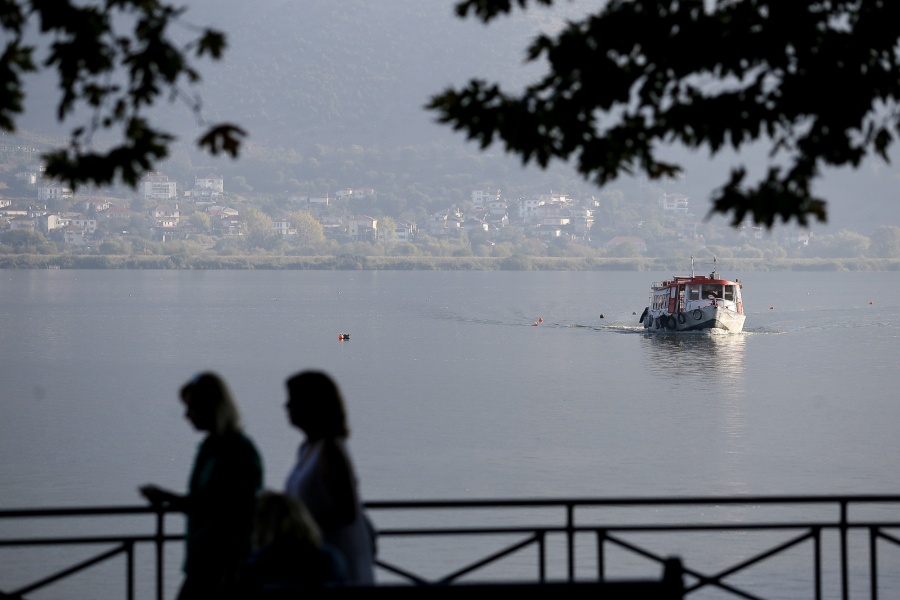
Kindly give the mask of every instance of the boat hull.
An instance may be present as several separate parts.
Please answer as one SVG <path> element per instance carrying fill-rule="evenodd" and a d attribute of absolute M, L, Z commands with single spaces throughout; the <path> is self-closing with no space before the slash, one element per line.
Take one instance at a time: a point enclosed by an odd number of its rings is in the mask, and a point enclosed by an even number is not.
<path fill-rule="evenodd" d="M 652 333 L 670 333 L 707 330 L 721 330 L 727 332 L 741 333 L 746 316 L 726 308 L 712 306 L 709 306 L 682 313 L 683 321 L 679 314 L 672 315 L 662 312 L 655 314 L 648 314 L 644 321 L 644 328 Z M 674 318 L 675 327 L 671 328 L 672 322 L 670 316 Z"/>

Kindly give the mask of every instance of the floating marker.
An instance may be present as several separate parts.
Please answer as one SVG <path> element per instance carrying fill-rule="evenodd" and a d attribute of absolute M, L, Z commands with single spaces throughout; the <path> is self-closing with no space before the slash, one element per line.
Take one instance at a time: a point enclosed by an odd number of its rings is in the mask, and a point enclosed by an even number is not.
<path fill-rule="evenodd" d="M 339 334 L 339 340 L 344 340 L 349 341 L 350 337 L 350 335 L 349 333 L 345 333 L 343 334 Z"/>
<path fill-rule="evenodd" d="M 774 306 L 770 306 L 770 309 L 774 309 Z"/>
<path fill-rule="evenodd" d="M 605 315 L 601 313 L 599 318 L 604 319 L 605 317 Z"/>
<path fill-rule="evenodd" d="M 532 326 L 538 326 L 538 322 L 534 322 Z"/>
<path fill-rule="evenodd" d="M 870 301 L 870 303 L 868 304 L 873 305 L 874 303 Z"/>
<path fill-rule="evenodd" d="M 543 322 L 543 319 L 541 318 L 539 318 L 538 322 Z"/>

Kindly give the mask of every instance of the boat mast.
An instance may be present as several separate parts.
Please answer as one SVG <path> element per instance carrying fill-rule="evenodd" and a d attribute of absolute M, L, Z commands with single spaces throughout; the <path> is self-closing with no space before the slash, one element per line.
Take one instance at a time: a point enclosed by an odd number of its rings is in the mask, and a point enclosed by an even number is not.
<path fill-rule="evenodd" d="M 691 277 L 693 280 L 694 276 L 694 258 L 691 254 L 690 258 L 691 260 Z"/>

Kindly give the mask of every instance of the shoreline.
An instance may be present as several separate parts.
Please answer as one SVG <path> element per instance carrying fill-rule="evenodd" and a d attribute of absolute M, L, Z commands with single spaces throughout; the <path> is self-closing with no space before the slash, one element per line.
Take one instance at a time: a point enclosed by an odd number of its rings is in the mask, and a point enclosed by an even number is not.
<path fill-rule="evenodd" d="M 602 271 L 684 271 L 689 268 L 689 259 L 679 258 L 574 258 L 534 257 L 517 255 L 505 258 L 483 257 L 388 257 L 345 255 L 333 256 L 201 256 L 67 255 L 9 254 L 0 256 L 0 269 L 155 269 L 204 270 L 402 270 L 495 271 L 501 270 Z M 877 272 L 900 271 L 900 259 L 865 258 L 809 259 L 741 259 L 727 258 L 718 260 L 717 268 L 721 271 L 810 271 Z M 700 273 L 705 266 L 705 257 L 694 270 Z"/>

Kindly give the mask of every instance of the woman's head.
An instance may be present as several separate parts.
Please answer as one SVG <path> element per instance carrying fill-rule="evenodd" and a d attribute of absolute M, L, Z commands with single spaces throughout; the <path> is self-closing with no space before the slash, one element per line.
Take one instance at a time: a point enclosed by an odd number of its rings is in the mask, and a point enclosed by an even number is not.
<path fill-rule="evenodd" d="M 316 546 L 321 545 L 321 534 L 319 528 L 302 502 L 287 495 L 270 491 L 263 491 L 257 501 L 252 542 L 254 549 L 259 549 L 276 542 L 285 541 L 293 541 Z"/>
<path fill-rule="evenodd" d="M 289 396 L 287 406 L 292 424 L 303 430 L 310 439 L 317 439 L 336 437 L 347 437 L 349 433 L 343 401 L 337 386 L 329 376 L 321 372 L 305 371 L 292 377 L 286 381 Z"/>
<path fill-rule="evenodd" d="M 198 430 L 210 432 L 217 435 L 221 435 L 240 430 L 239 413 L 226 383 L 216 374 L 209 372 L 199 374 L 183 386 L 180 391 L 180 396 L 186 407 L 186 416 Z"/>

